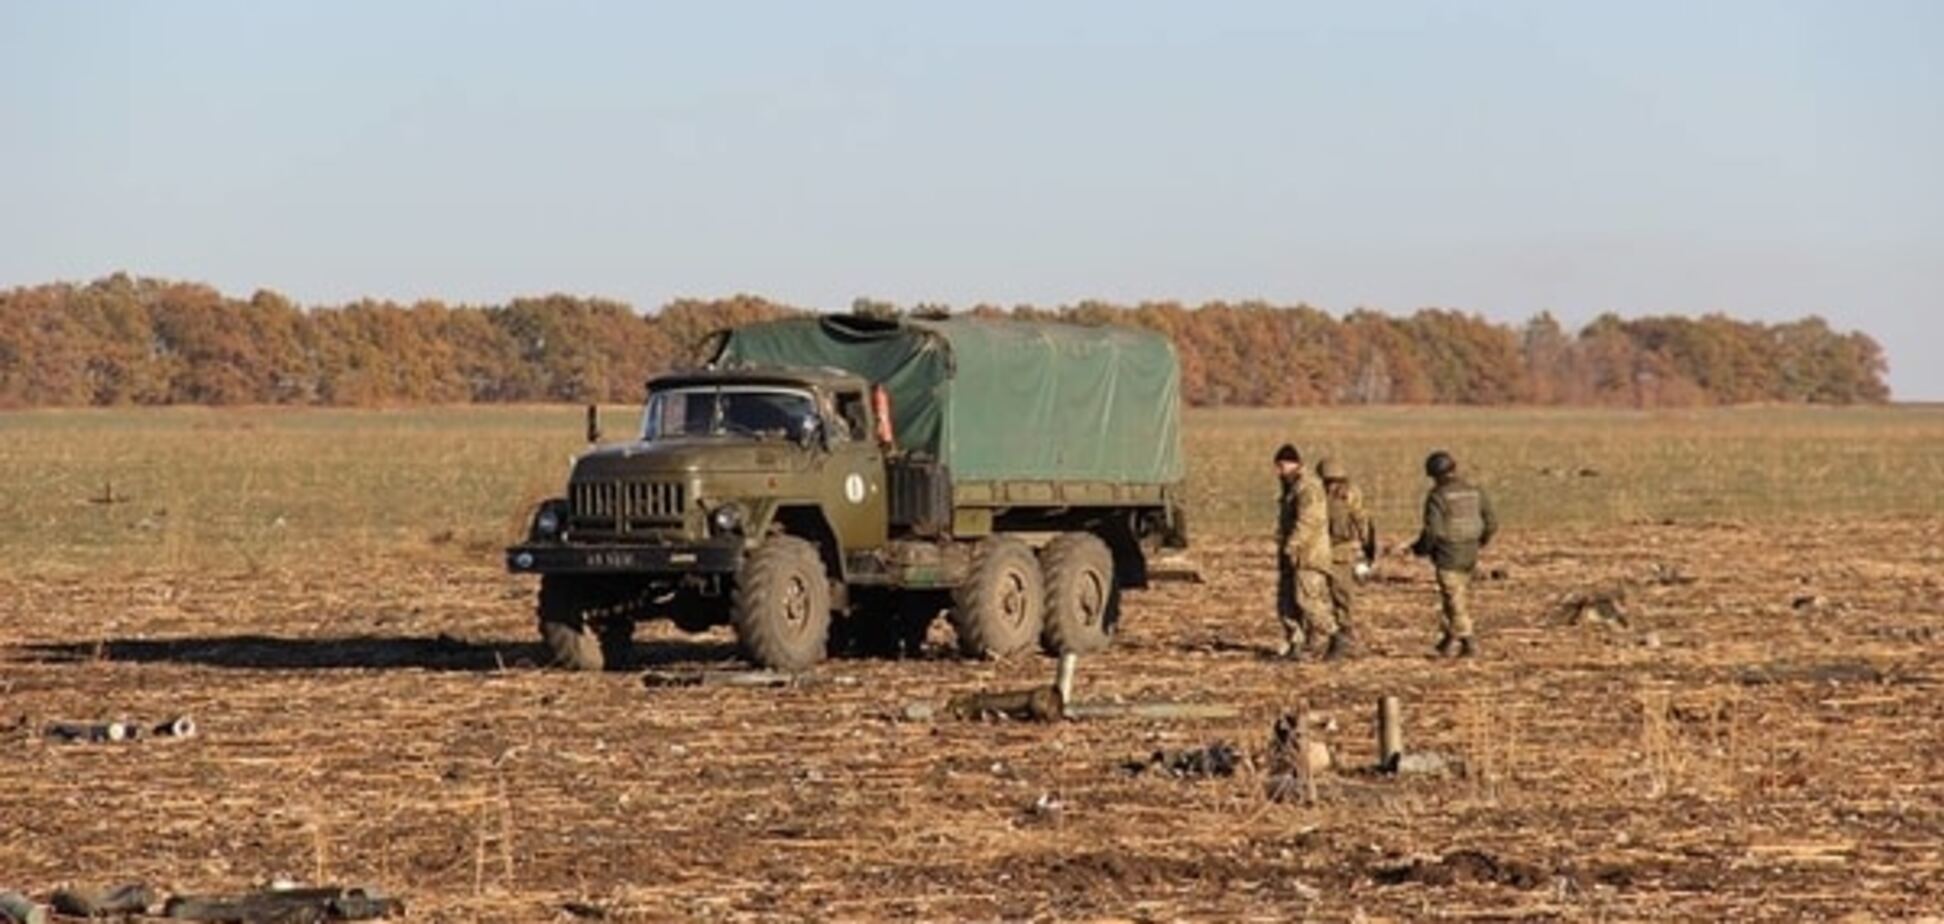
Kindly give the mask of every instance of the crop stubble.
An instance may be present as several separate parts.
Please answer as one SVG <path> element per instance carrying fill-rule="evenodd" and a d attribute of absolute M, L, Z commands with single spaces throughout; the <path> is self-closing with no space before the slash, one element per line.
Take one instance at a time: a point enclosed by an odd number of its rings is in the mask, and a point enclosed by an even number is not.
<path fill-rule="evenodd" d="M 1451 914 L 1700 918 L 1913 913 L 1940 906 L 1944 831 L 1944 664 L 1944 517 L 1918 506 L 1901 515 L 1806 519 L 1731 514 L 1626 524 L 1566 518 L 1535 529 L 1515 520 L 1487 564 L 1509 574 L 1479 588 L 1488 656 L 1473 666 L 1430 662 L 1432 590 L 1420 564 L 1391 558 L 1363 597 L 1370 657 L 1339 667 L 1294 667 L 1271 660 L 1273 561 L 1245 518 L 1200 544 L 1210 584 L 1130 595 L 1121 645 L 1081 664 L 1081 696 L 1235 702 L 1242 719 L 1199 723 L 1098 722 L 1039 725 L 895 721 L 905 703 L 1049 681 L 1051 662 L 970 663 L 939 656 L 916 661 L 838 660 L 821 672 L 858 681 L 778 690 L 643 688 L 633 674 L 565 675 L 531 669 L 530 583 L 498 573 L 489 544 L 426 507 L 394 534 L 336 550 L 321 542 L 257 562 L 215 553 L 104 566 L 102 544 L 0 574 L 0 862 L 0 877 L 16 889 L 137 878 L 191 890 L 238 888 L 276 876 L 372 882 L 404 894 L 426 920 L 546 920 L 577 900 L 621 918 L 1121 915 L 1161 918 Z M 1226 738 L 1260 760 L 1275 715 L 1302 699 L 1337 726 L 1323 734 L 1349 769 L 1375 759 L 1371 712 L 1383 693 L 1404 698 L 1408 747 L 1463 758 L 1466 775 L 1386 781 L 1347 771 L 1324 775 L 1315 807 L 1267 802 L 1260 769 L 1208 781 L 1122 773 L 1127 759 Z M 189 740 L 64 747 L 38 737 L 47 720 L 195 715 L 203 734 Z M 1617 578 L 1638 581 L 1625 627 L 1568 623 L 1553 611 L 1560 595 Z M 638 651 L 642 664 L 729 660 L 726 634 L 692 639 L 654 630 Z M 1197 465 L 1218 445 L 1259 443 L 1255 418 L 1199 422 Z M 1672 565 L 1695 582 L 1655 584 L 1652 564 Z"/>

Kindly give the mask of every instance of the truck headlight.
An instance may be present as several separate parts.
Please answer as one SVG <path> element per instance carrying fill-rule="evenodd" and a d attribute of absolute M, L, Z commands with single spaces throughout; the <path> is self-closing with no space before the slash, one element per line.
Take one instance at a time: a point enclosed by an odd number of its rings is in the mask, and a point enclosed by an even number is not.
<path fill-rule="evenodd" d="M 558 499 L 553 499 L 542 503 L 536 511 L 532 520 L 530 530 L 530 540 L 535 541 L 556 541 L 563 535 L 567 525 L 567 507 L 565 501 Z"/>
<path fill-rule="evenodd" d="M 739 533 L 745 525 L 746 513 L 741 504 L 730 502 L 715 508 L 710 515 L 710 522 L 714 532 L 720 534 L 728 534 Z"/>

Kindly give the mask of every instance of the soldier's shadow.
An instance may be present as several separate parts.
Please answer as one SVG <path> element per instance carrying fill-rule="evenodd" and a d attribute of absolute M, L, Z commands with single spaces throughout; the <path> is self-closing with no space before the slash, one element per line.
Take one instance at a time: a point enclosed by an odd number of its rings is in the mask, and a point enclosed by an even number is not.
<path fill-rule="evenodd" d="M 228 669 L 269 670 L 411 670 L 479 672 L 540 668 L 549 662 L 543 647 L 536 643 L 507 640 L 470 641 L 450 636 L 398 636 L 286 637 L 240 634 L 234 635 L 161 639 L 113 639 L 80 643 L 33 643 L 17 647 L 28 659 L 45 663 L 95 663 L 181 664 Z M 627 663 L 613 667 L 625 669 L 734 660 L 735 645 L 715 640 L 656 639 L 637 641 Z"/>

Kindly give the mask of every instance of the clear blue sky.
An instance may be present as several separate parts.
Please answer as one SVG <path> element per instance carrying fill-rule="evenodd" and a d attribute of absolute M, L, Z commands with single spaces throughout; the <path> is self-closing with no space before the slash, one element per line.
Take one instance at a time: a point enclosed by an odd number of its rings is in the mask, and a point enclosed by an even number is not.
<path fill-rule="evenodd" d="M 1514 321 L 1546 308 L 1575 323 L 1601 312 L 1722 312 L 1774 320 L 1815 312 L 1884 341 L 1898 397 L 1944 399 L 1944 96 L 1944 2 L 977 3 L 0 3 L 0 285 L 95 277 L 117 269 L 205 281 L 237 294 L 267 286 L 310 304 L 365 296 L 485 301 L 552 291 L 605 295 L 652 307 L 674 296 L 750 293 L 835 309 L 857 296 L 953 302 L 1249 298 L 1402 312 L 1435 304 Z"/>

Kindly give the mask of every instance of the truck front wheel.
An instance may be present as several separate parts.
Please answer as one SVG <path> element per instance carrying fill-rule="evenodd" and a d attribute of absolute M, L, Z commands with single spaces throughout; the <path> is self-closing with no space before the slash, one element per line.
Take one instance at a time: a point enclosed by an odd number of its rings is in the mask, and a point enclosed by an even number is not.
<path fill-rule="evenodd" d="M 1119 594 L 1115 578 L 1113 554 L 1105 542 L 1090 533 L 1068 533 L 1058 536 L 1041 551 L 1040 560 L 1045 576 L 1047 591 L 1045 632 L 1041 640 L 1043 648 L 1050 654 L 1089 653 L 1105 650 L 1111 643 L 1113 630 L 1118 618 Z"/>
<path fill-rule="evenodd" d="M 622 668 L 631 650 L 634 624 L 629 614 L 620 611 L 624 595 L 585 579 L 564 575 L 542 575 L 538 611 L 540 633 L 554 666 L 576 671 L 597 671 Z"/>
<path fill-rule="evenodd" d="M 981 541 L 974 549 L 972 569 L 967 581 L 955 590 L 952 619 L 961 651 L 968 656 L 1000 658 L 1014 655 L 1032 646 L 1042 633 L 1046 595 L 1044 577 L 1031 549 L 1017 538 L 995 536 Z"/>
<path fill-rule="evenodd" d="M 809 668 L 826 656 L 831 623 L 830 588 L 821 557 L 812 543 L 791 536 L 774 536 L 748 555 L 738 573 L 731 603 L 731 620 L 741 647 L 750 660 L 768 669 L 794 672 Z"/>

